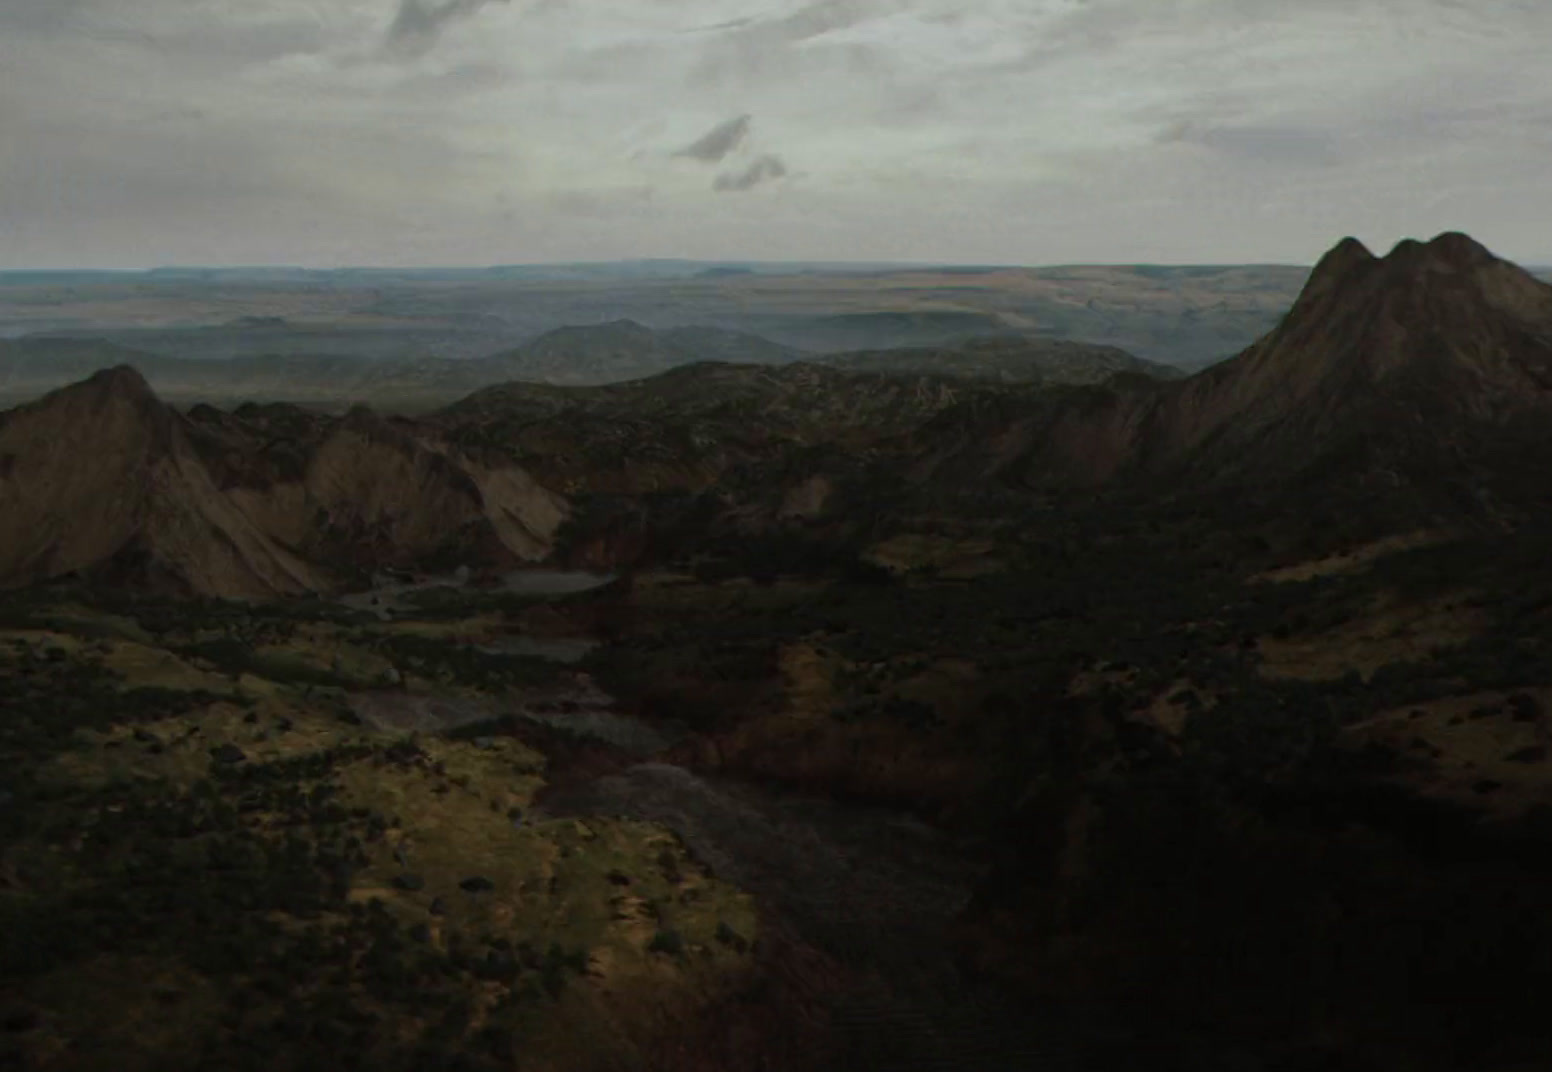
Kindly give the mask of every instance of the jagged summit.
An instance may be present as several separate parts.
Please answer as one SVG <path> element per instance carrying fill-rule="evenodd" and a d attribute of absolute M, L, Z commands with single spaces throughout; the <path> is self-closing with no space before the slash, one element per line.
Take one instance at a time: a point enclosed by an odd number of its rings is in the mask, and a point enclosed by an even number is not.
<path fill-rule="evenodd" d="M 1374 255 L 1362 241 L 1353 236 L 1345 236 L 1329 251 L 1328 255 L 1358 256 L 1370 260 L 1375 259 Z"/>
<path fill-rule="evenodd" d="M 43 427 L 53 427 L 61 440 L 86 435 L 117 444 L 117 449 L 133 449 L 137 451 L 165 452 L 172 447 L 180 419 L 160 398 L 139 370 L 127 363 L 96 371 L 86 379 L 61 387 L 6 415 L 8 421 L 14 421 L 22 414 L 28 414 Z"/>
<path fill-rule="evenodd" d="M 1148 390 L 1114 393 L 1104 402 L 1086 397 L 1032 420 L 1019 432 L 1032 445 L 1023 470 L 1031 479 L 1101 483 L 1117 478 L 1178 474 L 1199 487 L 1224 479 L 1265 486 L 1297 474 L 1316 473 L 1358 480 L 1382 472 L 1386 488 L 1403 479 L 1424 483 L 1447 467 L 1469 485 L 1461 450 L 1508 442 L 1510 436 L 1536 437 L 1552 413 L 1552 288 L 1458 232 L 1446 232 L 1427 242 L 1405 241 L 1378 259 L 1357 239 L 1346 237 L 1321 258 L 1289 313 L 1273 330 L 1239 355 L 1186 380 Z"/>
<path fill-rule="evenodd" d="M 153 388 L 139 370 L 128 364 L 120 364 L 112 367 L 101 369 L 84 380 L 59 389 L 55 394 L 61 396 L 75 396 L 99 403 L 112 401 L 129 402 L 138 407 L 159 407 L 161 403 Z"/>
<path fill-rule="evenodd" d="M 1378 262 L 1378 258 L 1358 239 L 1350 236 L 1344 238 L 1319 259 L 1308 277 L 1294 308 L 1318 297 L 1350 285 L 1352 280 Z"/>
<path fill-rule="evenodd" d="M 151 388 L 145 377 L 133 366 L 126 363 L 100 370 L 83 382 L 83 386 L 93 386 L 100 390 L 108 390 L 124 392 L 151 393 Z"/>
<path fill-rule="evenodd" d="M 1189 389 L 1167 423 L 1186 431 L 1177 440 L 1188 453 L 1209 448 L 1221 463 L 1236 468 L 1267 466 L 1283 458 L 1312 458 L 1341 444 L 1370 443 L 1373 456 L 1430 455 L 1430 445 L 1457 437 L 1464 426 L 1496 425 L 1552 406 L 1552 289 L 1460 232 L 1445 232 L 1426 242 L 1404 239 L 1382 258 L 1374 258 L 1357 240 L 1345 239 L 1324 257 L 1286 318 L 1272 333 Z M 1256 463 L 1253 456 L 1264 447 L 1266 457 Z"/>
<path fill-rule="evenodd" d="M 1429 270 L 1460 270 L 1476 266 L 1496 263 L 1500 260 L 1482 245 L 1463 232 L 1443 232 L 1426 243 L 1411 238 L 1400 240 L 1385 258 L 1385 262 L 1395 267 L 1418 268 Z"/>
<path fill-rule="evenodd" d="M 1361 240 L 1348 235 L 1342 239 L 1324 255 L 1313 270 L 1312 275 L 1317 276 L 1325 272 L 1341 270 L 1351 266 L 1369 265 L 1378 259 Z"/>
<path fill-rule="evenodd" d="M 1411 238 L 1401 239 L 1383 258 L 1375 256 L 1360 240 L 1350 236 L 1343 238 L 1320 259 L 1312 270 L 1294 309 L 1311 299 L 1338 292 L 1350 300 L 1368 300 L 1371 296 L 1360 288 L 1363 282 L 1378 274 L 1391 286 L 1404 287 L 1417 285 L 1432 274 L 1458 274 L 1501 265 L 1513 268 L 1463 232 L 1443 232 L 1427 242 Z"/>
<path fill-rule="evenodd" d="M 1455 342 L 1502 329 L 1509 320 L 1545 326 L 1552 313 L 1552 289 L 1518 267 L 1499 258 L 1469 236 L 1459 232 L 1444 232 L 1426 242 L 1408 238 L 1399 242 L 1382 258 L 1375 258 L 1357 239 L 1345 238 L 1320 260 L 1283 323 L 1270 336 L 1254 345 L 1246 354 L 1293 347 L 1307 358 L 1311 352 L 1342 349 L 1356 352 L 1376 368 L 1396 366 L 1403 351 L 1415 351 L 1418 338 L 1425 334 L 1437 335 L 1452 349 Z"/>

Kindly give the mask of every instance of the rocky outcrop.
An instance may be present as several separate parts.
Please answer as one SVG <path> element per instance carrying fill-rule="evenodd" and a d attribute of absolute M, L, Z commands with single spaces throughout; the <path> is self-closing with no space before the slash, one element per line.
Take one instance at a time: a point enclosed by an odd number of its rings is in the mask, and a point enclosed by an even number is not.
<path fill-rule="evenodd" d="M 546 556 L 568 505 L 521 469 L 497 458 L 474 459 L 411 422 L 390 421 L 358 408 L 340 420 L 285 407 L 246 407 L 236 415 L 207 408 L 186 418 L 160 402 L 137 371 L 121 365 L 4 415 L 0 425 L 0 585 L 17 586 L 74 573 L 224 597 L 260 597 L 330 589 L 361 570 L 387 565 L 461 562 L 501 568 Z"/>
<path fill-rule="evenodd" d="M 1276 329 L 1236 357 L 1182 381 L 1154 385 L 1137 379 L 1052 394 L 1014 413 L 976 422 L 974 434 L 953 425 L 971 418 L 946 413 L 927 468 L 941 478 L 1002 477 L 1024 485 L 1095 485 L 1183 476 L 1196 483 L 1276 481 L 1331 467 L 1420 473 L 1462 452 L 1463 441 L 1552 410 L 1552 289 L 1462 234 L 1446 233 L 1427 243 L 1406 240 L 1379 259 L 1354 239 L 1344 239 L 1317 264 L 1295 304 Z"/>

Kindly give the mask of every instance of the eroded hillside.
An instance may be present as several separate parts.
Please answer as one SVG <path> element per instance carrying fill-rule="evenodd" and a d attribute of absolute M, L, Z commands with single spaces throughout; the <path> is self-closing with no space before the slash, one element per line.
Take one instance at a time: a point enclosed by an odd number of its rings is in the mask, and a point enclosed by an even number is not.
<path fill-rule="evenodd" d="M 272 596 L 331 590 L 382 566 L 432 565 L 450 558 L 474 568 L 500 569 L 546 555 L 567 503 L 504 459 L 470 457 L 409 422 L 394 423 L 357 409 L 343 418 L 324 418 L 281 407 L 226 414 L 206 408 L 187 418 L 159 401 L 136 371 L 122 366 L 7 413 L 0 425 L 0 474 L 6 507 L 0 541 L 0 583 L 12 587 L 76 573 L 205 595 Z"/>

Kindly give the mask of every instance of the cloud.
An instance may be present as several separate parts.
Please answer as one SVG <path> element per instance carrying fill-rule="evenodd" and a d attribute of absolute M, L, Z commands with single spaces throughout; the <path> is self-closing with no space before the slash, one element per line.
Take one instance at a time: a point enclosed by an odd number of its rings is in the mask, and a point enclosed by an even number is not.
<path fill-rule="evenodd" d="M 78 14 L 85 5 L 85 0 L 12 0 L 6 0 L 5 4 L 0 4 L 0 26 L 12 31 L 29 32 L 48 32 L 68 25 Z"/>
<path fill-rule="evenodd" d="M 434 47 L 448 25 L 456 21 L 472 17 L 494 0 L 442 0 L 441 4 L 425 0 L 400 0 L 399 10 L 387 33 L 385 47 L 389 54 L 404 59 L 413 59 L 425 55 Z M 506 4 L 510 0 L 495 0 Z"/>
<path fill-rule="evenodd" d="M 764 87 L 774 84 L 815 84 L 836 75 L 869 78 L 891 64 L 893 32 L 908 20 L 900 16 L 910 7 L 919 5 L 919 0 L 820 0 L 794 7 L 789 1 L 769 17 L 731 21 L 723 31 L 706 35 L 690 77 L 697 85 L 716 90 L 747 86 Z"/>
<path fill-rule="evenodd" d="M 1173 125 L 1161 134 L 1159 144 L 1191 144 L 1203 147 L 1225 156 L 1271 167 L 1305 167 L 1334 165 L 1343 159 L 1337 138 L 1328 130 L 1294 124 L 1209 125 L 1187 120 Z"/>
<path fill-rule="evenodd" d="M 759 185 L 779 179 L 788 174 L 787 167 L 779 157 L 772 154 L 766 154 L 759 157 L 746 168 L 740 171 L 721 174 L 714 180 L 713 189 L 719 192 L 740 192 L 749 190 Z"/>
<path fill-rule="evenodd" d="M 767 23 L 772 36 L 785 41 L 800 42 L 839 30 L 851 28 L 877 15 L 879 5 L 871 0 L 818 0 L 785 17 Z"/>
<path fill-rule="evenodd" d="M 237 0 L 0 0 L 0 265 L 131 265 L 149 262 L 470 263 L 656 256 L 959 259 L 977 262 L 1300 260 L 1349 232 L 1386 249 L 1400 236 L 1463 228 L 1508 257 L 1552 261 L 1552 220 L 1539 193 L 1552 166 L 1552 88 L 1540 56 L 1552 34 L 1549 0 L 984 0 L 499 0 Z"/>
<path fill-rule="evenodd" d="M 695 141 L 674 153 L 675 157 L 685 157 L 709 163 L 720 162 L 737 149 L 746 139 L 751 127 L 752 116 L 744 114 L 720 123 Z"/>

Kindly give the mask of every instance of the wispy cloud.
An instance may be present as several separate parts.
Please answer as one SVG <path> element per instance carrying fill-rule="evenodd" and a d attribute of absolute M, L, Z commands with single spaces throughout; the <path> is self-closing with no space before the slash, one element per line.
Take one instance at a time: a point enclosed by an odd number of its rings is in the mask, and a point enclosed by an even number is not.
<path fill-rule="evenodd" d="M 744 114 L 720 123 L 696 140 L 673 154 L 677 157 L 689 158 L 708 163 L 719 163 L 743 144 L 750 132 L 752 116 Z"/>
<path fill-rule="evenodd" d="M 1295 167 L 1328 166 L 1338 163 L 1344 158 L 1337 137 L 1329 130 L 1305 125 L 1269 123 L 1238 125 L 1217 125 L 1186 120 L 1171 125 L 1159 137 L 1160 144 L 1187 144 L 1200 146 L 1224 156 L 1272 167 Z"/>
<path fill-rule="evenodd" d="M 747 167 L 741 170 L 718 175 L 713 184 L 713 189 L 719 192 L 741 192 L 750 190 L 762 184 L 780 179 L 789 174 L 786 165 L 779 157 L 772 154 L 766 154 L 759 157 Z"/>
<path fill-rule="evenodd" d="M 506 3 L 510 0 L 443 0 L 439 4 L 428 0 L 400 0 L 400 6 L 385 38 L 385 48 L 390 54 L 400 58 L 416 58 L 430 52 L 448 25 L 459 20 L 471 17 L 492 2 Z"/>

